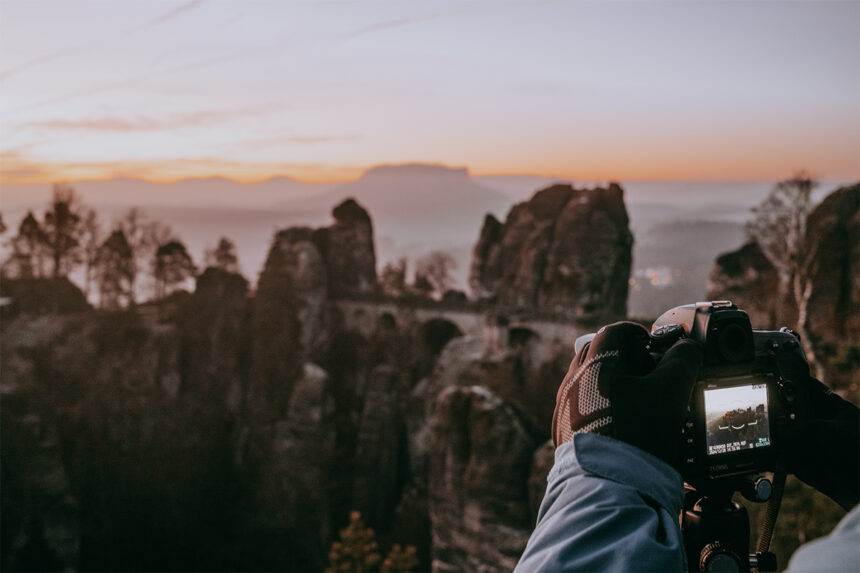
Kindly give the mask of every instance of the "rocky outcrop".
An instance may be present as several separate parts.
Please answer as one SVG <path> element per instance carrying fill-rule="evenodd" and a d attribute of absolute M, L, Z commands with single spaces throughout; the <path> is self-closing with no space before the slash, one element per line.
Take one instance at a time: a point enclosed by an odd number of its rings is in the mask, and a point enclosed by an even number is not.
<path fill-rule="evenodd" d="M 203 394 L 228 406 L 234 413 L 239 408 L 243 382 L 247 377 L 244 342 L 249 307 L 248 282 L 243 276 L 209 266 L 198 278 L 195 291 L 185 305 L 179 321 L 182 334 L 183 361 L 180 374 L 186 390 Z"/>
<path fill-rule="evenodd" d="M 289 392 L 289 382 L 300 375 L 301 364 L 312 360 L 324 351 L 331 328 L 327 326 L 326 304 L 331 294 L 364 293 L 375 289 L 376 281 L 372 226 L 368 213 L 354 201 L 349 199 L 334 208 L 335 224 L 326 228 L 293 227 L 277 232 L 259 280 L 253 315 L 254 355 L 254 371 L 264 395 L 283 394 L 273 401 L 263 398 L 275 406 L 280 414 L 284 413 Z M 270 385 L 281 385 L 286 391 L 264 390 Z"/>
<path fill-rule="evenodd" d="M 608 322 L 625 317 L 633 240 L 621 187 L 611 183 L 608 188 L 576 189 L 569 185 L 555 185 L 537 192 L 529 201 L 513 206 L 503 225 L 491 216 L 486 217 L 478 243 L 474 246 L 470 282 L 473 293 L 504 308 L 548 311 L 583 322 Z"/>
<path fill-rule="evenodd" d="M 2 407 L 3 427 L 3 452 L 4 460 L 2 516 L 4 543 L 1 563 L 4 570 L 74 570 L 78 564 L 82 533 L 80 525 L 79 506 L 65 467 L 59 432 L 50 420 L 36 412 L 25 412 L 26 402 L 20 394 L 4 394 Z"/>
<path fill-rule="evenodd" d="M 2 315 L 6 320 L 20 313 L 33 314 L 60 313 L 71 313 L 85 311 L 91 309 L 83 292 L 66 277 L 50 278 L 9 278 L 4 276 L 0 284 L 0 297 L 8 298 L 2 307 Z"/>
<path fill-rule="evenodd" d="M 318 230 L 314 235 L 314 240 L 325 261 L 330 291 L 337 294 L 356 292 L 361 293 L 373 292 L 377 289 L 376 262 L 372 223 L 367 211 L 352 199 L 347 199 L 333 209 L 332 214 L 336 222 L 332 226 Z"/>
<path fill-rule="evenodd" d="M 429 502 L 433 541 L 432 570 L 439 571 L 508 571 L 513 569 L 526 544 L 533 526 L 529 504 L 528 481 L 532 458 L 537 443 L 512 407 L 482 386 L 450 387 L 439 396 L 432 422 L 429 456 Z"/>
<path fill-rule="evenodd" d="M 263 467 L 261 501 L 274 513 L 273 521 L 289 532 L 289 554 L 282 563 L 301 569 L 322 569 L 326 552 L 326 541 L 331 531 L 328 494 L 325 485 L 330 483 L 331 472 L 336 470 L 333 463 L 337 446 L 337 438 L 334 425 L 335 402 L 328 376 L 322 369 L 308 363 L 292 394 L 287 415 L 276 423 L 269 463 Z"/>
<path fill-rule="evenodd" d="M 811 295 L 808 301 L 806 331 L 826 381 L 850 399 L 857 400 L 856 360 L 850 358 L 852 348 L 860 337 L 860 225 L 860 184 L 836 189 L 811 211 L 807 219 L 806 244 L 815 252 L 811 275 Z M 781 285 L 777 270 L 755 243 L 750 243 L 737 250 L 721 255 L 716 261 L 709 284 L 708 297 L 712 299 L 729 299 L 748 312 L 755 328 L 796 327 L 799 311 L 792 291 L 793 285 Z"/>
<path fill-rule="evenodd" d="M 546 492 L 547 484 L 547 478 L 554 463 L 555 449 L 552 440 L 542 444 L 535 452 L 532 461 L 531 470 L 528 483 L 529 487 L 529 501 L 533 522 L 536 522 L 541 503 Z"/>
<path fill-rule="evenodd" d="M 860 339 L 860 184 L 838 189 L 826 197 L 809 215 L 807 225 L 807 240 L 816 243 L 817 253 L 813 277 L 813 289 L 808 308 L 809 331 L 819 338 L 818 343 L 833 353 L 840 344 Z"/>
<path fill-rule="evenodd" d="M 389 365 L 381 365 L 374 369 L 370 376 L 360 420 L 355 458 L 354 507 L 360 511 L 367 524 L 379 530 L 391 523 L 405 479 L 408 463 L 406 455 L 406 438 L 404 408 L 409 386 L 402 372 Z"/>
<path fill-rule="evenodd" d="M 710 275 L 706 299 L 711 300 L 730 300 L 748 313 L 754 328 L 765 329 L 777 328 L 781 315 L 780 279 L 777 270 L 766 257 L 757 243 L 750 242 L 738 249 L 721 255 L 717 258 Z"/>

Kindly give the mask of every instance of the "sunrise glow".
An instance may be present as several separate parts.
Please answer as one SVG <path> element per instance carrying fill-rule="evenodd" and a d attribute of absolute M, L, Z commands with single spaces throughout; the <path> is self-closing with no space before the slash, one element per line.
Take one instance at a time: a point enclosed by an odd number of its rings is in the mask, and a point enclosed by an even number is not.
<path fill-rule="evenodd" d="M 0 13 L 0 183 L 42 183 L 134 177 L 158 183 L 216 175 L 248 183 L 282 175 L 306 182 L 350 182 L 372 165 L 423 162 L 468 167 L 474 175 L 525 174 L 581 180 L 777 180 L 803 167 L 821 178 L 860 179 L 860 4 L 853 2 L 598 3 L 462 2 L 179 2 L 2 2 Z"/>

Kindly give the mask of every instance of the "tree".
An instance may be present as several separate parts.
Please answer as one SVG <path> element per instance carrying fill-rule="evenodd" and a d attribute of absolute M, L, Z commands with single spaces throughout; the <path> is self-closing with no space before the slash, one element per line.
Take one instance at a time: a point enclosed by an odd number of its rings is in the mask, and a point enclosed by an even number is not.
<path fill-rule="evenodd" d="M 133 278 L 136 272 L 133 252 L 122 229 L 115 229 L 102 244 L 98 251 L 97 262 L 100 303 L 103 308 L 117 309 L 133 303 Z"/>
<path fill-rule="evenodd" d="M 81 232 L 80 201 L 73 187 L 58 184 L 53 187 L 52 198 L 44 217 L 43 229 L 46 248 L 53 264 L 52 275 L 54 279 L 68 275 L 72 268 L 80 262 L 80 238 Z"/>
<path fill-rule="evenodd" d="M 4 265 L 4 274 L 18 278 L 41 278 L 45 276 L 45 263 L 47 259 L 46 236 L 42 226 L 31 210 L 21 221 L 17 235 L 11 239 L 10 244 L 12 249 L 12 253 Z"/>
<path fill-rule="evenodd" d="M 816 257 L 819 246 L 819 238 L 809 236 L 807 232 L 807 220 L 811 207 L 811 193 L 818 183 L 802 170 L 789 179 L 779 182 L 760 205 L 753 209 L 754 219 L 747 225 L 748 237 L 758 243 L 765 255 L 778 271 L 780 278 L 780 296 L 782 300 L 790 300 L 796 309 L 797 315 L 796 330 L 800 336 L 812 372 L 819 378 L 823 378 L 823 371 L 818 363 L 807 326 L 809 301 L 813 291 L 812 278 L 816 271 Z"/>
<path fill-rule="evenodd" d="M 206 251 L 205 260 L 207 266 L 217 268 L 232 273 L 239 274 L 238 258 L 235 245 L 231 240 L 225 237 L 221 237 L 216 248 Z"/>
<path fill-rule="evenodd" d="M 156 221 L 151 221 L 142 210 L 136 207 L 132 207 L 123 216 L 116 225 L 122 232 L 132 253 L 132 270 L 130 296 L 131 296 L 130 304 L 134 304 L 138 288 L 137 281 L 142 270 L 154 268 L 154 257 L 158 246 L 167 243 L 173 239 L 173 234 L 168 226 Z"/>
<path fill-rule="evenodd" d="M 389 262 L 385 264 L 381 272 L 379 279 L 380 286 L 383 292 L 391 296 L 400 296 L 404 294 L 406 290 L 406 284 L 407 260 L 405 257 L 393 262 Z"/>
<path fill-rule="evenodd" d="M 159 246 L 155 253 L 153 274 L 156 282 L 156 298 L 161 298 L 172 292 L 173 288 L 195 275 L 196 268 L 183 243 L 177 240 L 172 240 Z"/>
<path fill-rule="evenodd" d="M 446 252 L 442 251 L 434 251 L 416 261 L 416 271 L 415 284 L 418 285 L 420 278 L 430 284 L 433 292 L 439 299 L 452 285 L 451 271 L 457 268 L 456 262 L 452 256 Z"/>
<path fill-rule="evenodd" d="M 328 572 L 346 571 L 357 572 L 393 571 L 406 572 L 414 570 L 419 564 L 414 546 L 403 547 L 394 543 L 384 561 L 379 552 L 379 547 L 374 530 L 365 526 L 359 511 L 351 511 L 350 516 L 350 524 L 345 528 L 340 530 L 340 541 L 333 542 L 329 554 L 329 564 Z"/>
<path fill-rule="evenodd" d="M 416 270 L 415 276 L 412 284 L 410 288 L 410 292 L 426 297 L 430 297 L 434 291 L 434 287 L 426 275 L 423 274 Z"/>

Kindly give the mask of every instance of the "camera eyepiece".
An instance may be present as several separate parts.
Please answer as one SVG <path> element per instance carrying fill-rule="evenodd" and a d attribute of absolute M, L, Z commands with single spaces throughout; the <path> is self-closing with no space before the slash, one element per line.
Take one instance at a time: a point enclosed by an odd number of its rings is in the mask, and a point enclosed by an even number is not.
<path fill-rule="evenodd" d="M 734 364 L 751 360 L 750 350 L 753 346 L 752 333 L 750 329 L 746 329 L 735 321 L 720 328 L 717 334 L 716 346 L 719 357 L 726 363 Z"/>

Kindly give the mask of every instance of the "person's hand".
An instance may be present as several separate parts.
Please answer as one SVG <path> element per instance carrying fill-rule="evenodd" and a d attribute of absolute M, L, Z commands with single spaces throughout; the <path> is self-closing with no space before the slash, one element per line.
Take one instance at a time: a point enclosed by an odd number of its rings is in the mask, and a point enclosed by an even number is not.
<path fill-rule="evenodd" d="M 553 441 L 557 447 L 570 440 L 577 433 L 598 433 L 621 440 L 638 447 L 671 464 L 677 461 L 681 430 L 690 396 L 703 355 L 701 344 L 689 339 L 682 339 L 668 350 L 655 368 L 654 360 L 646 348 L 649 338 L 647 330 L 636 323 L 620 322 L 602 328 L 591 342 L 581 349 L 572 362 L 569 370 L 559 389 L 552 426 Z"/>
<path fill-rule="evenodd" d="M 856 505 L 860 494 L 860 415 L 856 406 L 844 400 L 815 378 L 809 378 L 809 396 L 810 400 L 809 417 L 790 425 L 783 423 L 783 438 L 782 453 L 786 460 L 788 470 L 807 484 L 828 496 L 847 510 Z"/>

